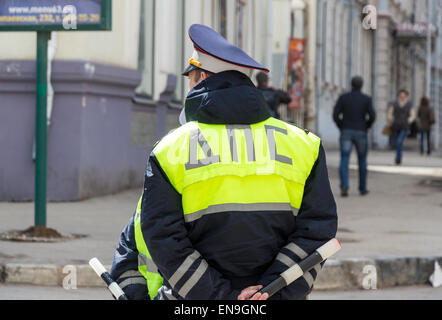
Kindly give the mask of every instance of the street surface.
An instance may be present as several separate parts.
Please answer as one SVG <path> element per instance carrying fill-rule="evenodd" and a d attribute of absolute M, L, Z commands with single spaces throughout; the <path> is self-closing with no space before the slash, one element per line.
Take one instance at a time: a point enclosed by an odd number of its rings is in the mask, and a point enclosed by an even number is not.
<path fill-rule="evenodd" d="M 314 291 L 310 296 L 310 300 L 442 300 L 442 287 L 437 288 L 433 288 L 429 285 L 427 286 L 414 286 L 390 288 L 379 290 L 370 290 L 348 291 Z"/>
<path fill-rule="evenodd" d="M 61 287 L 22 285 L 0 285 L 0 300 L 114 300 L 107 288 L 82 288 L 67 290 Z"/>
<path fill-rule="evenodd" d="M 338 209 L 338 236 L 344 248 L 334 257 L 339 258 L 415 256 L 434 256 L 442 254 L 442 178 L 437 177 L 402 174 L 391 174 L 383 172 L 369 172 L 368 181 L 369 196 L 360 197 L 357 188 L 357 171 L 350 170 L 350 198 L 340 198 L 338 173 L 339 153 L 335 151 L 327 151 L 330 178 Z M 48 226 L 64 234 L 87 234 L 86 238 L 57 243 L 29 243 L 0 241 L 0 263 L 54 264 L 62 266 L 68 264 L 87 264 L 90 258 L 97 256 L 106 266 L 111 264 L 120 233 L 133 213 L 142 189 L 142 187 L 112 195 L 75 202 L 48 203 Z M 12 230 L 22 230 L 33 225 L 33 213 L 34 207 L 32 202 L 22 203 L 0 202 L 0 233 Z M 442 168 L 442 158 L 436 156 L 422 157 L 416 153 L 406 152 L 404 158 L 404 167 L 414 168 L 420 162 L 420 168 L 438 169 Z M 393 152 L 371 152 L 368 159 L 369 165 L 390 166 L 394 171 L 396 167 L 389 164 L 393 158 Z M 351 162 L 355 164 L 355 153 Z"/>
<path fill-rule="evenodd" d="M 369 169 L 368 178 L 368 189 L 371 193 L 365 197 L 360 196 L 358 190 L 358 172 L 350 169 L 350 189 L 348 198 L 342 198 L 340 194 L 338 169 L 339 163 L 339 152 L 329 150 L 327 157 L 330 178 L 338 209 L 338 229 L 337 238 L 341 240 L 343 248 L 335 257 L 340 258 L 365 257 L 370 258 L 404 256 L 434 256 L 442 254 L 442 186 L 442 158 L 437 156 L 421 156 L 416 152 L 405 152 L 402 166 L 392 165 L 394 158 L 394 152 L 370 152 L 368 158 Z M 357 158 L 354 151 L 351 158 L 351 168 L 357 169 Z"/>
<path fill-rule="evenodd" d="M 343 248 L 333 259 L 366 257 L 373 258 L 408 256 L 441 256 L 442 250 L 442 177 L 431 174 L 442 169 L 442 158 L 437 156 L 422 157 L 416 152 L 406 152 L 401 174 L 396 172 L 398 167 L 390 165 L 394 156 L 392 152 L 370 152 L 368 160 L 369 165 L 378 169 L 369 172 L 368 182 L 369 196 L 361 197 L 357 190 L 357 171 L 350 170 L 350 195 L 347 199 L 340 196 L 338 172 L 339 151 L 327 151 L 330 180 L 337 204 L 339 217 L 337 238 L 341 241 Z M 48 203 L 48 226 L 64 234 L 86 234 L 86 238 L 56 243 L 28 243 L 0 241 L 0 264 L 12 263 L 27 264 L 54 264 L 60 266 L 71 264 L 87 264 L 90 258 L 97 256 L 104 265 L 111 265 L 120 233 L 133 213 L 142 189 L 140 188 L 112 195 L 76 202 Z M 105 288 L 96 288 L 80 289 L 67 291 L 59 287 L 39 287 L 16 285 L 0 285 L 0 299 L 113 299 Z M 311 299 L 442 299 L 442 288 L 434 289 L 429 286 L 388 289 L 373 291 L 330 292 L 316 291 L 311 295 Z M 33 202 L 17 203 L 0 202 L 0 232 L 26 229 L 33 224 Z M 355 154 L 353 154 L 351 164 L 356 165 Z"/>
<path fill-rule="evenodd" d="M 310 300 L 442 300 L 442 287 L 436 288 L 429 286 L 418 286 L 414 287 L 400 287 L 388 289 L 376 290 L 344 291 L 314 291 L 310 296 Z M 25 286 L 23 285 L 0 285 L 0 300 L 88 300 L 111 300 L 113 299 L 106 288 L 81 288 L 74 290 L 66 290 L 60 287 Z"/>

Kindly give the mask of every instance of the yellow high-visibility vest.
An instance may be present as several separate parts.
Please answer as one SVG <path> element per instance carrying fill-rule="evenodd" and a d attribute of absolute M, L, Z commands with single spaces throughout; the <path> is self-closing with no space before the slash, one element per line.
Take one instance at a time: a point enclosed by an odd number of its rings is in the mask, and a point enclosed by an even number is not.
<path fill-rule="evenodd" d="M 263 122 L 247 125 L 219 125 L 190 122 L 171 132 L 156 145 L 153 152 L 173 187 L 182 197 L 182 204 L 185 222 L 193 222 L 206 215 L 229 211 L 291 211 L 296 216 L 301 206 L 305 183 L 319 154 L 320 139 L 313 134 L 274 118 L 269 118 Z M 156 296 L 162 280 L 158 273 L 151 272 L 144 267 L 140 271 L 147 278 L 150 297 Z M 138 210 L 135 222 L 135 230 L 137 249 L 153 263 L 141 233 Z"/>
<path fill-rule="evenodd" d="M 141 196 L 138 203 L 135 215 L 134 222 L 135 241 L 138 252 L 138 268 L 139 272 L 143 275 L 147 282 L 147 286 L 150 299 L 153 300 L 157 295 L 158 290 L 162 285 L 163 279 L 159 273 L 158 270 L 151 257 L 148 250 L 142 234 L 140 219 L 141 211 L 142 196 Z"/>
<path fill-rule="evenodd" d="M 320 139 L 313 134 L 274 118 L 270 118 L 262 122 L 249 125 L 216 125 L 193 122 L 188 123 L 169 134 L 157 144 L 153 151 L 159 163 L 177 192 L 182 195 L 183 210 L 186 222 L 193 221 L 204 214 L 225 211 L 261 210 L 278 210 L 285 208 L 299 210 L 303 195 L 304 185 L 318 156 Z"/>

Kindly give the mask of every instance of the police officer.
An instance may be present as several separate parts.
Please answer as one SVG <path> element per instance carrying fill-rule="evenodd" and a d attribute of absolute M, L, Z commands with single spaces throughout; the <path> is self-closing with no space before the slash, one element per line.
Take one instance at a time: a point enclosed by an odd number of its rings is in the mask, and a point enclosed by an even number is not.
<path fill-rule="evenodd" d="M 189 77 L 191 89 L 186 99 L 184 111 L 180 118 L 183 125 L 166 136 L 155 146 L 148 159 L 145 174 L 144 190 L 134 215 L 121 234 L 111 273 L 129 297 L 135 299 L 226 299 L 231 300 L 266 299 L 269 295 L 254 292 L 276 279 L 278 275 L 335 236 L 337 228 L 336 208 L 327 173 L 325 154 L 320 139 L 313 134 L 271 117 L 263 96 L 250 79 L 252 70 L 269 71 L 209 27 L 193 24 L 188 32 L 195 49 L 184 74 Z M 311 290 L 315 279 L 322 266 L 318 265 L 302 277 L 274 295 L 271 299 L 304 299 Z"/>

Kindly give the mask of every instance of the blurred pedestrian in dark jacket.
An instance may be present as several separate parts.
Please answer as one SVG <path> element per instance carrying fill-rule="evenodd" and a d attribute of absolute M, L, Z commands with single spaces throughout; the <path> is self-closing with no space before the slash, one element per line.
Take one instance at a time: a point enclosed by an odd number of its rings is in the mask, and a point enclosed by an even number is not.
<path fill-rule="evenodd" d="M 393 134 L 396 148 L 396 156 L 395 161 L 397 165 L 400 165 L 402 161 L 403 143 L 408 134 L 409 129 L 411 124 L 415 119 L 415 113 L 411 102 L 409 99 L 409 94 L 407 90 L 402 89 L 399 92 L 397 101 L 393 102 L 391 107 L 389 108 L 387 118 L 388 122 L 390 123 Z"/>
<path fill-rule="evenodd" d="M 353 78 L 351 83 L 352 87 L 352 91 L 340 96 L 334 108 L 333 118 L 341 133 L 340 139 L 341 159 L 340 167 L 341 195 L 344 197 L 348 196 L 349 182 L 348 170 L 350 155 L 352 150 L 352 146 L 355 145 L 358 156 L 359 170 L 359 190 L 361 195 L 369 194 L 366 186 L 367 170 L 367 161 L 368 145 L 367 132 L 374 122 L 376 117 L 371 98 L 361 92 L 363 85 L 363 79 L 358 76 Z"/>
<path fill-rule="evenodd" d="M 420 134 L 420 150 L 421 154 L 424 154 L 424 140 L 426 137 L 427 147 L 427 154 L 430 155 L 431 153 L 431 144 L 430 137 L 431 127 L 435 122 L 435 117 L 434 110 L 430 106 L 430 100 L 426 97 L 422 97 L 420 105 L 418 111 L 417 115 L 418 121 L 418 126 Z"/>
<path fill-rule="evenodd" d="M 256 79 L 258 84 L 258 88 L 262 93 L 269 107 L 272 116 L 280 120 L 280 115 L 278 111 L 279 104 L 287 104 L 291 102 L 291 99 L 288 93 L 274 87 L 268 87 L 268 75 L 263 72 L 259 72 L 256 77 Z"/>

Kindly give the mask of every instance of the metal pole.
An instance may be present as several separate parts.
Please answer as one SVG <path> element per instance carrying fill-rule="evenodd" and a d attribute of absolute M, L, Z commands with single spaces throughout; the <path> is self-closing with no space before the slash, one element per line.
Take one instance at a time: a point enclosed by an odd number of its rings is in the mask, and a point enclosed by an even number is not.
<path fill-rule="evenodd" d="M 431 4 L 431 0 L 427 0 L 426 2 L 427 6 L 427 32 L 426 49 L 427 53 L 426 62 L 426 95 L 430 100 L 431 98 L 431 46 Z"/>
<path fill-rule="evenodd" d="M 371 81 L 372 101 L 373 107 L 376 111 L 377 109 L 377 87 L 376 83 L 377 75 L 377 57 L 378 59 L 377 51 L 378 37 L 378 33 L 376 29 L 372 31 L 372 45 L 371 60 L 372 58 L 371 65 Z M 378 144 L 376 140 L 375 131 L 373 128 L 371 131 L 370 129 L 371 147 L 373 149 L 377 149 Z"/>
<path fill-rule="evenodd" d="M 47 165 L 47 76 L 48 54 L 48 41 L 50 36 L 50 32 L 44 31 L 37 31 L 36 87 L 36 150 L 35 173 L 35 207 L 34 216 L 35 226 L 46 226 L 46 187 Z"/>
<path fill-rule="evenodd" d="M 416 97 L 416 44 L 413 40 L 411 47 L 412 45 L 412 77 L 411 92 L 413 104 L 414 106 L 417 100 Z M 414 26 L 416 22 L 416 9 L 417 5 L 416 1 L 418 0 L 413 0 L 413 11 L 411 21 L 411 22 Z"/>
<path fill-rule="evenodd" d="M 349 25 L 348 40 L 347 40 L 349 45 L 348 49 L 347 64 L 347 85 L 349 90 L 351 89 L 351 85 L 350 81 L 353 75 L 353 69 L 352 71 L 353 63 L 354 45 L 353 41 L 354 35 L 354 28 L 353 28 L 355 13 L 354 14 L 355 5 L 354 0 L 350 0 L 349 7 L 350 14 L 349 15 Z"/>
<path fill-rule="evenodd" d="M 436 121 L 435 126 L 435 147 L 438 151 L 440 148 L 440 119 L 441 99 L 440 86 L 441 58 L 442 50 L 441 46 L 442 38 L 441 31 L 442 33 L 442 5 L 439 1 L 437 8 L 437 24 L 439 32 L 438 37 L 436 41 L 437 48 L 436 49 L 436 65 L 435 82 L 436 80 L 435 89 L 435 102 L 434 106 L 435 118 Z"/>
<path fill-rule="evenodd" d="M 323 13 L 323 0 L 317 0 L 316 6 L 317 4 L 316 29 L 316 70 L 315 93 L 316 94 L 315 101 L 315 130 L 316 134 L 319 134 L 319 110 L 321 104 L 322 90 L 322 66 L 323 44 L 323 38 L 324 36 L 322 32 L 323 28 L 323 23 L 326 23 L 322 21 Z"/>

